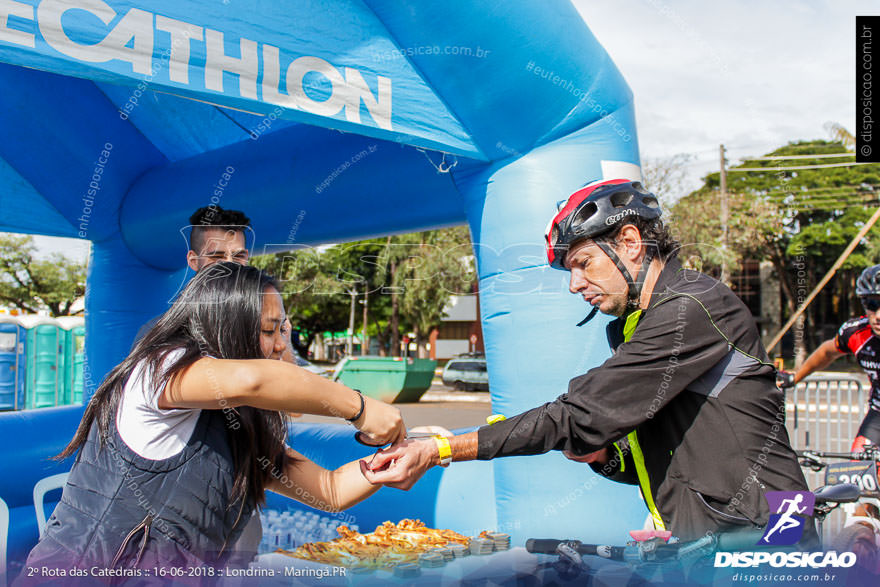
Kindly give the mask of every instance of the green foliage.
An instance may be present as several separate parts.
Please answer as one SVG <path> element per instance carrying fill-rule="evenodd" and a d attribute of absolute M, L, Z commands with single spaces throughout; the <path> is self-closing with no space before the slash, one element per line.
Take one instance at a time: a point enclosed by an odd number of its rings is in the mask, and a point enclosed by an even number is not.
<path fill-rule="evenodd" d="M 443 314 L 443 310 L 452 294 L 469 294 L 475 279 L 468 257 L 471 253 L 467 228 L 461 227 L 422 233 L 422 241 L 403 262 L 395 283 L 403 288 L 401 311 L 415 330 L 420 343 L 434 327 L 439 326 Z"/>
<path fill-rule="evenodd" d="M 278 279 L 282 289 L 281 293 L 288 316 L 294 329 L 298 331 L 300 336 L 299 353 L 304 354 L 313 339 L 317 334 L 326 330 L 337 331 L 345 329 L 348 324 L 348 312 L 344 302 L 339 304 L 344 291 L 341 285 L 335 278 L 335 271 L 329 273 L 324 257 L 316 248 L 306 248 L 289 252 L 251 257 L 251 264 L 267 271 Z"/>
<path fill-rule="evenodd" d="M 369 318 L 367 334 L 396 350 L 402 332 L 415 330 L 423 344 L 431 329 L 439 325 L 443 308 L 454 293 L 470 293 L 475 277 L 468 259 L 472 254 L 467 227 L 454 228 L 400 235 L 341 244 L 322 249 L 310 248 L 252 258 L 252 264 L 268 271 L 280 280 L 286 308 L 293 327 L 300 335 L 300 351 L 304 353 L 316 335 L 326 331 L 342 331 L 348 328 L 353 294 L 359 302 L 367 301 Z M 356 306 L 355 331 L 361 331 L 363 305 Z"/>
<path fill-rule="evenodd" d="M 852 207 L 844 211 L 840 216 L 824 221 L 803 226 L 799 232 L 791 237 L 785 253 L 791 257 L 804 254 L 814 259 L 818 268 L 827 271 L 857 234 L 862 229 L 873 213 L 872 209 L 861 207 Z M 879 261 L 878 254 L 878 245 L 880 245 L 880 225 L 875 224 L 862 241 L 862 246 L 855 249 L 847 258 L 841 269 L 861 271 L 864 267 L 875 264 Z M 870 242 L 874 246 L 867 246 Z"/>
<path fill-rule="evenodd" d="M 827 165 L 854 161 L 850 156 L 794 159 L 753 160 L 731 167 L 728 174 L 728 188 L 730 208 L 728 261 L 733 268 L 748 259 L 772 261 L 779 277 L 789 313 L 797 307 L 796 289 L 813 288 L 834 263 L 876 209 L 880 192 L 880 164 L 781 170 L 773 168 Z M 682 256 L 686 261 L 689 255 L 701 261 L 704 269 L 716 273 L 721 261 L 721 232 L 719 194 L 720 173 L 706 175 L 703 187 L 678 201 L 672 210 L 672 228 L 686 246 Z M 870 231 L 822 293 L 824 297 L 812 305 L 808 319 L 814 325 L 842 320 L 855 306 L 849 286 L 862 267 L 880 262 L 880 225 Z M 764 155 L 776 157 L 847 153 L 844 144 L 837 141 L 795 141 Z M 767 171 L 737 172 L 739 168 L 767 168 Z M 797 268 L 803 269 L 800 283 L 796 283 Z"/>
<path fill-rule="evenodd" d="M 86 273 L 86 264 L 75 262 L 57 253 L 51 255 L 46 259 L 35 259 L 36 247 L 32 237 L 7 234 L 0 234 L 0 302 L 10 305 L 29 313 L 34 313 L 47 308 L 53 316 L 69 315 L 74 302 L 85 294 Z"/>

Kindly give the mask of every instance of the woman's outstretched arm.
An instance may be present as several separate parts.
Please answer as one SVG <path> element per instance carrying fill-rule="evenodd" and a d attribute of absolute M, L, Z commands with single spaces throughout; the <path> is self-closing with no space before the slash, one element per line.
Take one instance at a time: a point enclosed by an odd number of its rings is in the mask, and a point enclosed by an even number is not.
<path fill-rule="evenodd" d="M 233 408 L 244 405 L 270 410 L 305 413 L 351 419 L 361 411 L 361 396 L 350 388 L 283 361 L 266 359 L 236 360 L 203 357 L 171 380 L 162 391 L 158 403 L 161 409 L 185 408 L 214 409 Z M 353 423 L 356 428 L 369 436 L 371 443 L 380 444 L 402 440 L 406 432 L 399 410 L 383 402 L 364 397 L 363 411 Z"/>
<path fill-rule="evenodd" d="M 320 510 L 331 512 L 338 512 L 347 509 L 369 497 L 379 489 L 382 485 L 374 485 L 367 481 L 362 473 L 358 460 L 350 462 L 334 470 L 325 469 L 288 447 L 287 452 L 287 464 L 283 471 L 269 470 L 270 479 L 266 489 L 288 497 Z"/>

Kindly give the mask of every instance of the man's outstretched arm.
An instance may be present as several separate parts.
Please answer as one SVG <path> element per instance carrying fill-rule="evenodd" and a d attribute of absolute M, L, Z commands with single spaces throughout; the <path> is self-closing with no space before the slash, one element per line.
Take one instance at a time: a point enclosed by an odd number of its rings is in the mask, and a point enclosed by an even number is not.
<path fill-rule="evenodd" d="M 599 451 L 623 437 L 660 410 L 690 383 L 717 364 L 731 352 L 727 342 L 712 325 L 701 305 L 688 298 L 653 309 L 638 327 L 635 337 L 600 367 L 571 380 L 568 392 L 553 401 L 465 435 L 450 439 L 453 460 L 490 460 L 498 457 L 542 454 L 552 450 L 565 450 L 579 456 Z M 372 463 L 370 481 L 407 489 L 429 468 L 439 463 L 439 452 L 433 439 L 409 440 L 377 454 Z"/>
<path fill-rule="evenodd" d="M 438 446 L 434 438 L 423 438 L 419 439 L 409 439 L 376 453 L 371 462 L 361 461 L 362 473 L 369 482 L 375 484 L 383 484 L 400 489 L 408 490 L 419 480 L 424 473 L 432 467 L 440 464 L 440 455 Z M 468 461 L 477 459 L 478 439 L 477 431 L 460 435 L 448 437 L 453 461 Z"/>

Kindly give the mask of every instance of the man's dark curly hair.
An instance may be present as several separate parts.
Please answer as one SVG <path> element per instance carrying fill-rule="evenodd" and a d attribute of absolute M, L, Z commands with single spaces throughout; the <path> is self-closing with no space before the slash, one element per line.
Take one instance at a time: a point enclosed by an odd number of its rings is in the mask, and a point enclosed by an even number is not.
<path fill-rule="evenodd" d="M 204 244 L 204 233 L 206 229 L 217 229 L 244 232 L 244 228 L 250 225 L 250 220 L 243 212 L 235 210 L 225 210 L 216 204 L 199 208 L 189 219 L 192 226 L 190 241 L 190 249 L 196 252 L 200 251 Z"/>
<path fill-rule="evenodd" d="M 659 219 L 646 219 L 636 216 L 630 216 L 625 222 L 621 223 L 608 233 L 598 236 L 595 240 L 612 243 L 616 241 L 623 227 L 630 224 L 637 228 L 644 243 L 649 246 L 656 246 L 658 257 L 665 262 L 678 256 L 681 247 L 680 243 L 672 237 L 667 226 Z"/>

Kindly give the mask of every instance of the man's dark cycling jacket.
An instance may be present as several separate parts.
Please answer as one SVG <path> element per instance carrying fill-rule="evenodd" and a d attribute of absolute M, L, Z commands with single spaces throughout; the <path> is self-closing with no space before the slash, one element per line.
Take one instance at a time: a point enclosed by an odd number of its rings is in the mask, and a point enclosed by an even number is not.
<path fill-rule="evenodd" d="M 657 524 L 684 540 L 702 537 L 706 532 L 766 525 L 769 513 L 763 492 L 808 489 L 784 427 L 784 396 L 775 386 L 775 372 L 761 343 L 751 313 L 730 289 L 702 273 L 683 269 L 675 258 L 664 267 L 653 290 L 649 308 L 642 312 L 634 332 L 628 327 L 628 342 L 624 342 L 624 319 L 609 324 L 609 340 L 615 353 L 605 363 L 570 381 L 568 392 L 552 402 L 479 430 L 478 459 L 485 460 L 504 456 L 541 454 L 551 450 L 566 450 L 582 455 L 609 446 L 612 459 L 608 466 L 591 465 L 598 472 L 617 481 L 639 485 L 638 465 L 642 468 L 641 490 Z"/>

